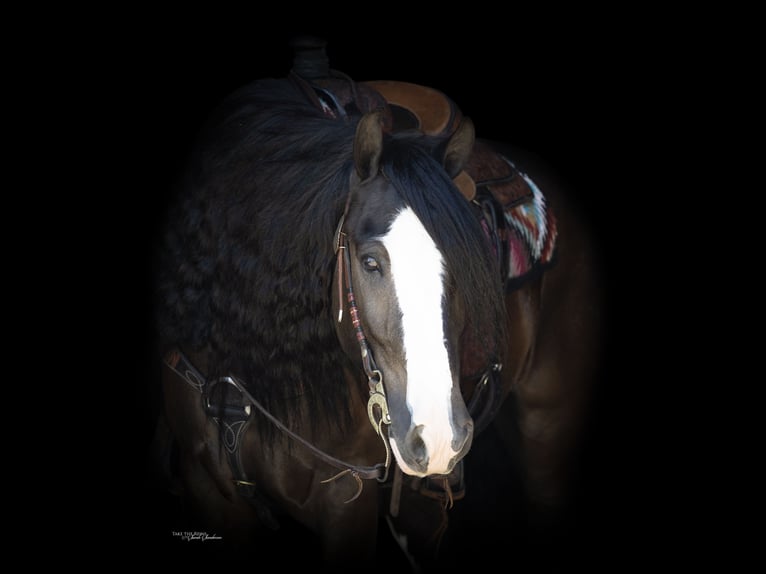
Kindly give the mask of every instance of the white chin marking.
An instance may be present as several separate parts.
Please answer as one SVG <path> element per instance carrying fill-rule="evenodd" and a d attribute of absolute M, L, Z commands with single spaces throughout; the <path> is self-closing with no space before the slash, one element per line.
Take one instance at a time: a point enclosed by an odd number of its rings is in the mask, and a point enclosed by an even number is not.
<path fill-rule="evenodd" d="M 442 302 L 444 294 L 444 266 L 441 254 L 421 223 L 412 210 L 407 206 L 395 217 L 389 230 L 382 240 L 389 254 L 392 278 L 402 317 L 403 339 L 407 373 L 406 402 L 411 414 L 413 426 L 423 425 L 422 437 L 428 457 L 428 474 L 446 474 L 450 460 L 457 454 L 451 447 L 453 437 L 451 399 L 452 377 L 445 340 Z M 401 456 L 396 457 L 402 466 Z"/>

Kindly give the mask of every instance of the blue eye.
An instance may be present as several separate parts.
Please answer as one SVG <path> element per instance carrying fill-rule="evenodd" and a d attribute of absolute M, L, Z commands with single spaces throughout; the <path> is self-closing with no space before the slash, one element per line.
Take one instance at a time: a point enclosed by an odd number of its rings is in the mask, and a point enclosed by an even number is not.
<path fill-rule="evenodd" d="M 373 257 L 369 255 L 364 255 L 361 259 L 361 263 L 365 270 L 370 271 L 379 271 L 380 269 L 378 261 Z"/>

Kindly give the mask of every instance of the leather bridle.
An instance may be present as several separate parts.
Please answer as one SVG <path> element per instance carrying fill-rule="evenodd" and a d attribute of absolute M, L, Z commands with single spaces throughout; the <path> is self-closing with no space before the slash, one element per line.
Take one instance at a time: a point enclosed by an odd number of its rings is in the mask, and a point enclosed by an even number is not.
<path fill-rule="evenodd" d="M 359 498 L 363 488 L 363 480 L 374 479 L 382 483 L 386 481 L 392 460 L 388 434 L 383 426 L 391 423 L 383 381 L 383 375 L 375 361 L 362 326 L 354 292 L 351 274 L 351 262 L 347 235 L 343 229 L 350 202 L 350 195 L 336 229 L 333 245 L 337 260 L 338 324 L 344 319 L 344 299 L 347 304 L 356 339 L 359 344 L 362 366 L 368 380 L 369 394 L 367 409 L 370 422 L 383 443 L 386 451 L 385 462 L 372 465 L 354 465 L 326 453 L 290 429 L 266 409 L 247 389 L 243 382 L 234 376 L 226 376 L 210 381 L 199 371 L 179 349 L 172 349 L 164 358 L 166 365 L 182 379 L 202 394 L 204 411 L 219 418 L 218 423 L 229 431 L 233 426 L 237 429 L 232 444 L 227 444 L 230 464 L 235 475 L 234 482 L 245 493 L 253 494 L 255 485 L 247 479 L 241 464 L 239 449 L 239 438 L 244 432 L 251 413 L 250 407 L 216 407 L 210 404 L 211 389 L 220 383 L 230 384 L 239 392 L 244 402 L 249 403 L 289 438 L 301 444 L 315 456 L 341 471 L 331 477 L 320 482 L 329 483 L 349 474 L 357 482 L 358 490 L 346 503 Z M 469 412 L 475 410 L 486 388 L 494 379 L 500 368 L 499 364 L 493 364 L 483 375 L 469 406 Z M 478 417 L 485 423 L 495 414 L 486 411 L 496 403 L 493 396 Z"/>
<path fill-rule="evenodd" d="M 335 233 L 334 248 L 337 258 L 338 304 L 339 302 L 338 323 L 343 321 L 343 289 L 345 285 L 345 297 L 357 341 L 359 344 L 363 369 L 367 377 L 370 395 L 367 405 L 368 417 L 377 434 L 381 439 L 386 449 L 385 474 L 381 482 L 386 480 L 391 461 L 391 451 L 388 436 L 383 429 L 384 424 L 389 425 L 391 422 L 383 382 L 383 374 L 377 366 L 370 348 L 361 323 L 352 284 L 349 248 L 347 244 L 347 234 L 342 230 L 348 210 L 350 201 L 350 194 Z"/>

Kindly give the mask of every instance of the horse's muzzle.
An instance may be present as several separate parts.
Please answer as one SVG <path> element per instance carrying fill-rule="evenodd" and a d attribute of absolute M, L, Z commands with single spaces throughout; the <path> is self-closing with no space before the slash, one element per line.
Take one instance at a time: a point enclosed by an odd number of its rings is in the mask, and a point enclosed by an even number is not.
<path fill-rule="evenodd" d="M 404 473 L 415 476 L 444 475 L 449 474 L 455 466 L 469 451 L 473 436 L 473 421 L 469 419 L 458 426 L 454 426 L 451 436 L 442 436 L 433 432 L 429 433 L 429 429 L 423 425 L 412 426 L 402 440 L 398 440 L 394 435 L 390 437 L 392 450 L 400 467 Z"/>

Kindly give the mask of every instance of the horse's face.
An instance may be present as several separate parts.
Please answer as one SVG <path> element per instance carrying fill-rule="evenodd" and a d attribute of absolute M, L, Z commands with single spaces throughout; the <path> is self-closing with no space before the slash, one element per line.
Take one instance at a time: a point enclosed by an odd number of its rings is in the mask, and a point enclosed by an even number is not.
<path fill-rule="evenodd" d="M 465 308 L 451 290 L 450 270 L 446 269 L 442 255 L 422 223 L 385 177 L 377 172 L 377 159 L 372 155 L 372 165 L 358 148 L 370 142 L 359 142 L 366 135 L 361 124 L 357 134 L 357 169 L 351 184 L 352 200 L 345 224 L 350 252 L 350 270 L 361 323 L 378 369 L 382 373 L 391 421 L 389 435 L 392 450 L 400 467 L 405 473 L 417 476 L 447 474 L 469 450 L 473 434 L 473 423 L 460 392 L 459 339 L 465 324 Z M 348 324 L 344 330 L 347 352 L 359 354 L 359 344 L 349 336 Z"/>

